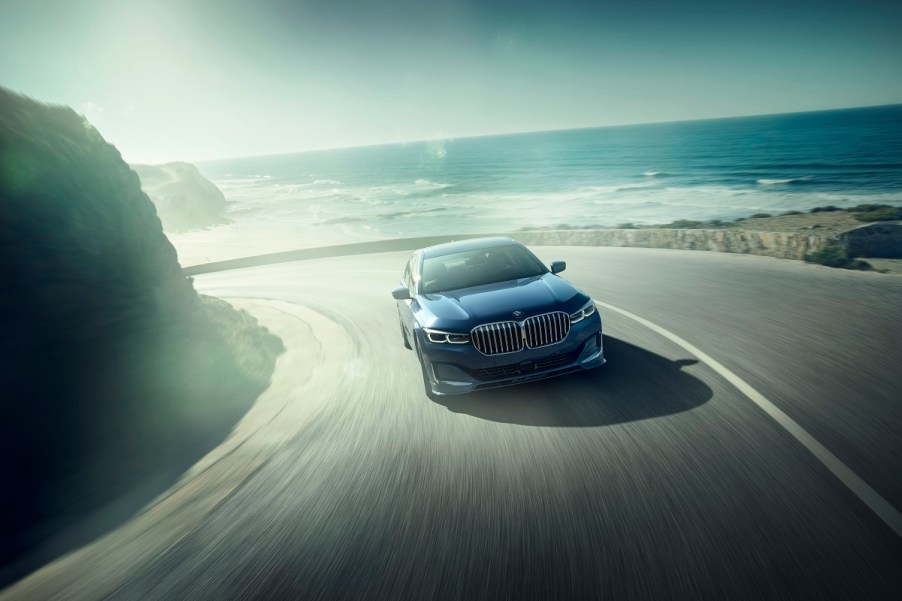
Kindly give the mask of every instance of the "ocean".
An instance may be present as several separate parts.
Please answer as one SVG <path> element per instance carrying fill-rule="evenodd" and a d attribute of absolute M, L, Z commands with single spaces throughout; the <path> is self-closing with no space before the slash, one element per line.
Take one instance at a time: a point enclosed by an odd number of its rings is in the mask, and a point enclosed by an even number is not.
<path fill-rule="evenodd" d="M 217 184 L 230 202 L 227 224 L 193 236 L 193 241 L 235 245 L 233 255 L 354 241 L 453 233 L 513 232 L 523 228 L 610 226 L 666 223 L 678 219 L 727 221 L 757 213 L 776 214 L 826 205 L 848 207 L 864 203 L 902 204 L 902 105 L 699 121 L 636 125 L 417 142 L 234 159 L 200 163 L 201 172 Z"/>

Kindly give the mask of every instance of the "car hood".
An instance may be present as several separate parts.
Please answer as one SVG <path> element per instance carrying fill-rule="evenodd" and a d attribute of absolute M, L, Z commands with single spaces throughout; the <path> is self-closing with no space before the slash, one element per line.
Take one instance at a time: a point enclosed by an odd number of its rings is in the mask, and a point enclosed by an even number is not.
<path fill-rule="evenodd" d="M 423 295 L 418 298 L 423 309 L 429 313 L 431 318 L 426 320 L 431 327 L 473 327 L 482 323 L 511 320 L 521 320 L 534 315 L 555 310 L 571 311 L 576 309 L 589 298 L 570 283 L 553 274 L 547 273 L 543 275 L 434 294 Z M 520 317 L 513 317 L 514 310 L 524 312 Z"/>

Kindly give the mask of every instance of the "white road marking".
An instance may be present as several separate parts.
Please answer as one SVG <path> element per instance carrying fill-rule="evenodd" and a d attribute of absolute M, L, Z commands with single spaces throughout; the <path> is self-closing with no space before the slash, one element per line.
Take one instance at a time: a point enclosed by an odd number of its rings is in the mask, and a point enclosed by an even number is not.
<path fill-rule="evenodd" d="M 613 305 L 596 301 L 597 305 L 621 314 L 641 324 L 680 346 L 698 358 L 730 383 L 751 400 L 803 445 L 829 470 L 899 536 L 902 537 L 902 514 L 796 422 L 745 381 L 713 358 L 679 336 L 641 317 Z"/>

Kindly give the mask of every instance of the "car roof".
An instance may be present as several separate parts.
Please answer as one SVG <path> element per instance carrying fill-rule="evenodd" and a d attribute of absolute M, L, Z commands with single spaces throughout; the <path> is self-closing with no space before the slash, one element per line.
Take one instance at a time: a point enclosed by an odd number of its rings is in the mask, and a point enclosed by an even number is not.
<path fill-rule="evenodd" d="M 487 237 L 462 240 L 432 246 L 422 249 L 424 258 L 431 258 L 466 251 L 515 244 L 520 245 L 520 243 L 508 237 Z"/>

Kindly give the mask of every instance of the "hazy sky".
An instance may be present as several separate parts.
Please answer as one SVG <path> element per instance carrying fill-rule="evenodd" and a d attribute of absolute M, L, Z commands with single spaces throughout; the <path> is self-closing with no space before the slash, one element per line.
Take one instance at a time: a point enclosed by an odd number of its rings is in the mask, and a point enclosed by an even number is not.
<path fill-rule="evenodd" d="M 902 2 L 868 0 L 702 0 L 676 3 L 659 0 L 580 1 L 568 0 L 264 0 L 240 2 L 236 0 L 0 0 L 0 84 L 43 101 L 68 104 L 85 114 L 129 161 L 193 160 L 443 137 L 805 110 L 902 102 Z"/>

